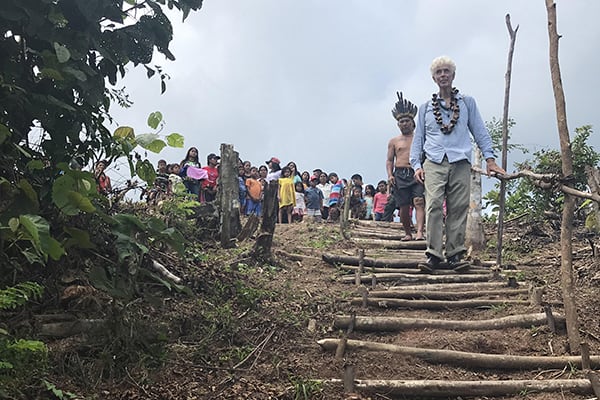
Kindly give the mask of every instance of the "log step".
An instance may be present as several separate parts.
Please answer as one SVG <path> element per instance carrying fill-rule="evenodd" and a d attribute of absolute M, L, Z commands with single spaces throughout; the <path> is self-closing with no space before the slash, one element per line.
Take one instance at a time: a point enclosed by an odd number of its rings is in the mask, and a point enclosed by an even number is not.
<path fill-rule="evenodd" d="M 547 315 L 544 313 L 513 315 L 499 318 L 483 320 L 450 320 L 417 318 L 374 316 L 337 316 L 334 320 L 334 328 L 339 329 L 346 329 L 351 325 L 355 331 L 385 332 L 418 329 L 438 329 L 460 331 L 473 331 L 502 329 L 518 327 L 529 328 L 533 326 L 542 326 L 548 324 Z M 564 329 L 565 320 L 563 316 L 554 315 L 555 328 L 557 325 Z"/>
<path fill-rule="evenodd" d="M 463 381 L 433 380 L 359 380 L 355 378 L 353 388 L 358 391 L 373 393 L 384 393 L 388 396 L 401 396 L 401 398 L 416 398 L 420 399 L 433 397 L 448 398 L 483 396 L 487 397 L 494 396 L 504 396 L 517 395 L 521 393 L 557 393 L 570 392 L 578 394 L 593 394 L 592 387 L 590 380 L 584 379 L 529 380 L 505 380 Z M 328 381 L 336 384 L 343 383 L 339 378 Z M 566 398 L 562 396 L 556 398 Z"/>
<path fill-rule="evenodd" d="M 346 339 L 345 350 L 360 350 L 365 351 L 395 353 L 418 358 L 433 364 L 448 364 L 473 369 L 496 370 L 525 370 L 548 369 L 559 369 L 575 367 L 581 368 L 582 360 L 581 356 L 525 356 L 496 354 L 476 353 L 460 351 L 419 348 L 375 342 Z M 338 347 L 340 339 L 322 339 L 317 342 L 324 350 L 335 351 Z M 590 364 L 593 369 L 600 367 L 600 356 L 590 356 Z"/>

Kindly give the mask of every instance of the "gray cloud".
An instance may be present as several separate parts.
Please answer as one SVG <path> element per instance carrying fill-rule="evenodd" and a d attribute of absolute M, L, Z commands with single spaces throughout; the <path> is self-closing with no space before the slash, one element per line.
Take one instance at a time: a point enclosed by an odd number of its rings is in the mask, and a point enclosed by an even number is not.
<path fill-rule="evenodd" d="M 165 115 L 165 133 L 178 132 L 186 137 L 186 147 L 198 146 L 202 161 L 208 153 L 217 152 L 221 143 L 232 143 L 242 158 L 258 164 L 274 155 L 285 161 L 295 160 L 302 171 L 318 167 L 347 177 L 359 171 L 370 184 L 385 177 L 385 156 L 388 139 L 399 133 L 390 112 L 397 90 L 420 106 L 436 88 L 429 75 L 429 64 L 435 56 L 447 54 L 457 62 L 456 87 L 476 98 L 484 120 L 502 116 L 505 72 L 509 39 L 504 20 L 505 14 L 510 12 L 513 26 L 520 25 L 514 58 L 510 113 L 517 123 L 512 132 L 513 141 L 537 150 L 543 147 L 559 148 L 548 58 L 548 40 L 545 5 L 542 1 L 507 0 L 502 2 L 485 2 L 474 0 L 440 1 L 365 1 L 212 0 L 181 25 L 179 15 L 173 18 L 175 31 L 172 49 L 178 60 L 170 63 L 157 56 L 155 61 L 171 76 L 166 93 L 161 96 L 157 79 L 147 80 L 143 69 L 133 69 L 123 82 L 135 103 L 131 109 L 112 108 L 118 124 L 133 126 L 140 133 L 150 131 L 145 122 L 149 112 L 159 110 Z M 566 95 L 569 129 L 589 123 L 598 128 L 598 115 L 593 108 L 598 84 L 600 29 L 595 19 L 600 13 L 600 2 L 588 0 L 570 0 L 557 3 L 561 70 Z M 187 149 L 169 149 L 151 159 L 166 158 L 172 162 L 180 161 Z M 590 141 L 598 150 L 600 141 L 595 134 Z M 521 156 L 509 156 L 509 166 Z"/>

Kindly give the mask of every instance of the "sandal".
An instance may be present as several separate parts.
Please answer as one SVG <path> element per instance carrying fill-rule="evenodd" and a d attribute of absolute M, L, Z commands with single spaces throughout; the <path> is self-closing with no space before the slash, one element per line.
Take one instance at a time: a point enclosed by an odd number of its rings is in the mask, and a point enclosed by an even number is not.
<path fill-rule="evenodd" d="M 412 235 L 408 235 L 408 234 L 404 236 L 401 240 L 401 241 L 405 242 L 410 241 L 414 240 L 413 239 Z"/>

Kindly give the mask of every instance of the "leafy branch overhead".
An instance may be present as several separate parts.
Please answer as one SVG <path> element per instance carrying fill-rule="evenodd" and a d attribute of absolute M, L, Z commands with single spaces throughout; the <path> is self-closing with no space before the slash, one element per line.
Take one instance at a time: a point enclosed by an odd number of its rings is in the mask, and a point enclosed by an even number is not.
<path fill-rule="evenodd" d="M 113 103 L 127 108 L 131 103 L 125 90 L 114 87 L 130 68 L 140 65 L 145 68 L 148 78 L 160 80 L 157 95 L 166 89 L 167 72 L 151 61 L 156 51 L 171 61 L 176 58 L 169 48 L 173 35 L 172 25 L 165 13 L 169 10 L 179 10 L 184 21 L 191 12 L 201 9 L 202 0 L 104 0 L 82 1 L 76 0 L 42 1 L 3 0 L 0 11 L 0 99 L 0 243 L 11 248 L 10 254 L 0 250 L 0 264 L 17 266 L 23 257 L 30 263 L 42 263 L 62 257 L 67 246 L 92 246 L 91 241 L 72 237 L 69 224 L 63 217 L 96 212 L 102 200 L 95 191 L 94 175 L 89 171 L 98 159 L 106 159 L 109 164 L 121 157 L 127 157 L 132 177 L 136 174 L 150 184 L 155 178 L 153 166 L 134 151 L 136 147 L 159 153 L 165 146 L 183 147 L 183 136 L 177 133 L 163 134 L 163 118 L 160 112 L 152 113 L 147 122 L 153 131 L 136 135 L 132 128 L 122 127 L 113 133 L 108 124 L 112 122 L 109 109 Z M 88 171 L 69 168 L 72 160 Z"/>

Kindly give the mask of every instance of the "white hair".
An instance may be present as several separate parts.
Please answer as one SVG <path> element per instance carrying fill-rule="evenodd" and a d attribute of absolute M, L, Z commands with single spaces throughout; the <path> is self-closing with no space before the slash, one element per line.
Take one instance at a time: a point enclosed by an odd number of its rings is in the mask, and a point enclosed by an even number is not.
<path fill-rule="evenodd" d="M 430 70 L 431 74 L 434 75 L 436 70 L 443 66 L 445 66 L 449 67 L 453 74 L 456 70 L 456 65 L 452 59 L 450 57 L 446 56 L 441 56 L 436 58 L 432 61 L 430 68 Z"/>

